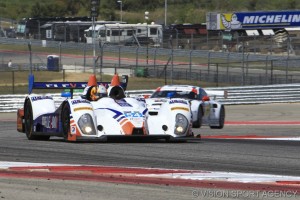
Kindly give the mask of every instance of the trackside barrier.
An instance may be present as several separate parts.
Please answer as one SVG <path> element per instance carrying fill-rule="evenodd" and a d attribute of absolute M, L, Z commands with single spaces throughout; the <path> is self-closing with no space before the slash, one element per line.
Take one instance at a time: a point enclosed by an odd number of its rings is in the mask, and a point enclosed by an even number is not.
<path fill-rule="evenodd" d="M 222 103 L 226 105 L 256 104 L 275 103 L 291 103 L 300 102 L 300 84 L 282 84 L 278 85 L 254 86 L 223 87 L 213 88 L 205 88 L 208 92 L 208 93 L 213 95 L 212 97 Z M 16 112 L 18 108 L 23 107 L 24 100 L 27 95 L 0 95 L 0 112 Z M 128 96 L 132 96 L 147 95 L 151 94 L 155 90 L 128 90 L 126 92 Z M 55 94 L 51 94 L 57 105 L 58 106 L 64 99 L 57 93 L 53 93 Z M 74 93 L 74 98 L 78 97 L 81 93 Z"/>

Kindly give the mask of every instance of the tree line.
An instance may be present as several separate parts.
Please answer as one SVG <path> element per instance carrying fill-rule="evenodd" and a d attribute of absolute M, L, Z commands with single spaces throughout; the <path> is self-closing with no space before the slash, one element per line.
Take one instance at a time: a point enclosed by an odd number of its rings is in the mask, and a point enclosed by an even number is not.
<path fill-rule="evenodd" d="M 164 23 L 164 18 L 165 2 L 167 2 L 168 14 L 168 23 L 198 23 L 205 22 L 206 13 L 214 11 L 219 12 L 246 11 L 277 10 L 295 10 L 300 9 L 300 0 L 150 0 L 122 0 L 123 20 L 131 23 L 135 23 L 144 21 L 144 13 L 146 10 L 150 12 L 150 20 L 160 23 Z M 1 0 L 0 5 L 0 17 L 10 18 L 17 20 L 26 17 L 34 17 L 81 16 L 90 16 L 90 0 L 28 0 L 24 1 L 14 0 Z M 120 3 L 116 0 L 100 0 L 99 13 L 98 20 L 120 20 Z"/>

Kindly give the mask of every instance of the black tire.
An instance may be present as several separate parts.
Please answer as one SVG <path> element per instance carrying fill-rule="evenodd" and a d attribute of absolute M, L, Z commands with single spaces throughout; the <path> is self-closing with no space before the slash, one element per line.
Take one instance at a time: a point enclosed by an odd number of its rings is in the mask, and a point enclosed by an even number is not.
<path fill-rule="evenodd" d="M 193 126 L 191 127 L 196 128 L 200 128 L 202 125 L 202 121 L 203 113 L 202 108 L 203 107 L 199 106 L 198 111 L 197 121 L 195 122 L 193 122 Z"/>
<path fill-rule="evenodd" d="M 220 114 L 219 119 L 219 126 L 210 126 L 211 129 L 222 129 L 224 127 L 225 119 L 225 110 L 224 106 L 221 106 Z"/>
<path fill-rule="evenodd" d="M 62 127 L 64 140 L 67 141 L 69 132 L 70 132 L 70 109 L 68 104 L 67 103 L 63 105 L 61 117 L 62 123 Z"/>
<path fill-rule="evenodd" d="M 31 102 L 28 99 L 25 103 L 24 110 L 24 127 L 26 135 L 29 140 L 33 140 L 37 138 L 36 137 L 34 134 L 33 129 L 33 115 Z"/>

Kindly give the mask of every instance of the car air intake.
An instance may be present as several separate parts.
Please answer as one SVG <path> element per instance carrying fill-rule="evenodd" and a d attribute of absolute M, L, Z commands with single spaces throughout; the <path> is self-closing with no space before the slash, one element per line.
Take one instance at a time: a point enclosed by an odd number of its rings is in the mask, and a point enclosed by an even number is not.
<path fill-rule="evenodd" d="M 158 112 L 149 111 L 148 114 L 152 116 L 158 115 Z"/>

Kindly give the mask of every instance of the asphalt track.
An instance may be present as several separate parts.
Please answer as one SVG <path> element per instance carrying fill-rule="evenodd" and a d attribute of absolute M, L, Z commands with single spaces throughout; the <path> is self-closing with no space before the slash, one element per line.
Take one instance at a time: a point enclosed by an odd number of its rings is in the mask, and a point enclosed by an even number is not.
<path fill-rule="evenodd" d="M 195 131 L 196 134 L 200 133 L 203 137 L 202 141 L 196 138 L 183 143 L 166 143 L 162 141 L 112 141 L 105 143 L 92 142 L 82 143 L 67 143 L 58 138 L 53 138 L 49 141 L 28 141 L 25 135 L 16 131 L 16 113 L 1 113 L 0 118 L 1 129 L 0 134 L 0 161 L 39 163 L 53 163 L 124 167 L 136 167 L 217 171 L 296 176 L 300 177 L 300 141 L 260 140 L 254 139 L 262 136 L 270 138 L 275 137 L 300 137 L 300 131 L 300 104 L 260 104 L 262 105 L 232 106 L 226 106 L 226 124 L 223 130 L 214 130 L 207 128 L 202 128 Z M 0 197 L 8 199 L 15 199 L 15 194 L 10 186 L 17 188 L 22 192 L 18 199 L 50 199 L 54 197 L 62 199 L 193 199 L 203 197 L 211 197 L 205 199 L 220 199 L 226 193 L 217 193 L 215 189 L 211 189 L 209 194 L 202 188 L 198 188 L 173 186 L 166 183 L 161 185 L 132 184 L 85 181 L 81 182 L 70 180 L 59 180 L 52 178 L 38 180 L 22 178 L 18 179 L 1 176 L 0 181 Z M 225 199 L 238 199 L 231 188 L 231 196 Z M 262 196 L 256 196 L 252 193 L 251 199 L 267 199 Z M 224 139 L 236 135 L 240 139 Z M 244 193 L 241 197 L 249 197 L 250 193 Z M 285 199 L 283 195 L 275 199 Z M 300 183 L 296 182 L 298 192 Z M 264 197 L 275 197 L 270 195 Z M 228 190 L 230 188 L 220 188 Z"/>

